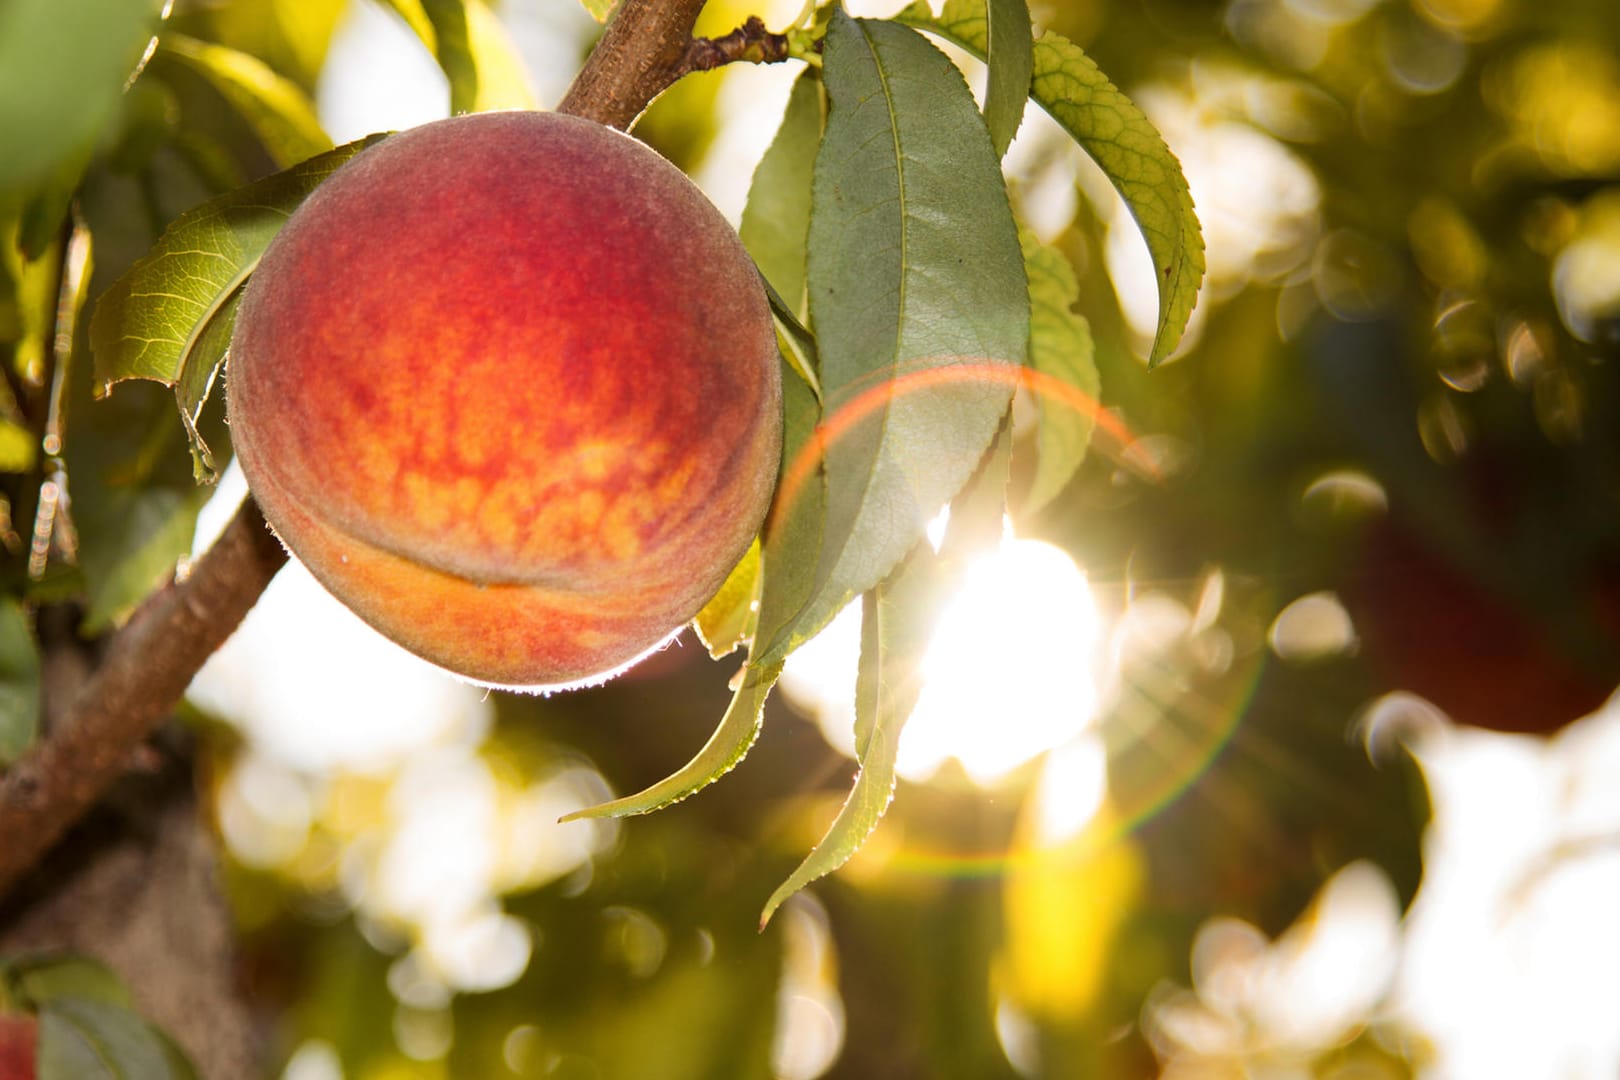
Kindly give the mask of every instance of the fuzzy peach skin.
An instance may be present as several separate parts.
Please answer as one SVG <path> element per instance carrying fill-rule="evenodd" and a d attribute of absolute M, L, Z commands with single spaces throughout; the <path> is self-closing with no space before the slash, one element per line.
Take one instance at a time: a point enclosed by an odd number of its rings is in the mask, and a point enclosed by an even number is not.
<path fill-rule="evenodd" d="M 558 114 L 510 112 L 462 116 L 397 134 L 359 154 L 325 181 L 278 233 L 245 288 L 230 348 L 226 386 L 233 445 L 255 496 L 276 534 L 331 592 L 386 636 L 443 668 L 486 685 L 549 689 L 601 681 L 670 639 L 717 590 L 760 526 L 778 472 L 781 432 L 780 382 L 774 332 L 760 277 L 729 224 L 682 173 L 641 143 L 610 128 Z"/>

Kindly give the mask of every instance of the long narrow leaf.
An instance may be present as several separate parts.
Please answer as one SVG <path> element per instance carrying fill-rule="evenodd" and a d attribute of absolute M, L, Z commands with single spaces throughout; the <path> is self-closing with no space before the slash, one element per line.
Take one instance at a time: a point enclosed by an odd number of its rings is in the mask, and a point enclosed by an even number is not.
<path fill-rule="evenodd" d="M 857 746 L 860 768 L 849 796 L 816 848 L 769 897 L 761 916 L 762 928 L 781 904 L 795 892 L 846 863 L 873 832 L 893 799 L 900 735 L 915 706 L 921 689 L 921 662 L 932 634 L 937 596 L 938 559 L 927 543 L 921 543 L 890 579 L 869 592 L 864 598 L 861 667 L 857 696 Z"/>
<path fill-rule="evenodd" d="M 850 600 L 883 580 L 922 536 L 928 522 L 968 478 L 1000 420 L 1028 344 L 1027 286 L 998 160 L 966 84 L 949 60 L 915 31 L 889 22 L 858 21 L 835 11 L 826 34 L 823 73 L 831 104 L 815 172 L 808 266 L 812 323 L 817 336 L 826 413 L 808 452 L 821 455 L 827 482 L 826 526 L 812 595 L 792 622 L 765 640 L 760 662 L 777 662 L 827 624 Z M 796 461 L 783 478 L 787 488 L 808 465 Z"/>
<path fill-rule="evenodd" d="M 998 157 L 1005 154 L 1020 125 L 1029 96 L 1034 61 L 1031 17 L 1025 0 L 987 0 L 987 32 L 986 55 L 988 77 L 983 114 Z"/>
<path fill-rule="evenodd" d="M 571 813 L 560 819 L 565 822 L 584 819 L 627 816 L 652 812 L 687 798 L 734 768 L 743 758 L 756 740 L 760 729 L 764 703 L 780 672 L 780 665 L 764 668 L 749 666 L 722 721 L 708 741 L 687 764 L 668 777 L 634 794 Z"/>
<path fill-rule="evenodd" d="M 1129 98 L 1116 88 L 1079 46 L 1048 30 L 1034 40 L 1031 96 L 1088 152 L 1123 197 L 1143 235 L 1153 260 L 1159 293 L 1159 320 L 1149 356 L 1150 366 L 1158 363 L 1175 350 L 1191 313 L 1205 270 L 1203 239 L 1189 189 L 1179 163 L 1155 127 Z M 937 17 L 923 0 L 917 0 L 895 17 L 901 22 L 934 32 L 983 59 L 988 55 L 990 43 L 984 0 L 948 0 Z"/>
<path fill-rule="evenodd" d="M 1032 311 L 1030 365 L 1041 377 L 1035 384 L 1039 423 L 1037 468 L 1023 506 L 1026 513 L 1036 511 L 1056 497 L 1077 471 L 1084 460 L 1100 409 L 1100 384 L 1089 323 L 1070 309 L 1078 298 L 1079 286 L 1070 263 L 1060 250 L 1040 244 L 1031 234 L 1022 235 L 1029 278 Z"/>

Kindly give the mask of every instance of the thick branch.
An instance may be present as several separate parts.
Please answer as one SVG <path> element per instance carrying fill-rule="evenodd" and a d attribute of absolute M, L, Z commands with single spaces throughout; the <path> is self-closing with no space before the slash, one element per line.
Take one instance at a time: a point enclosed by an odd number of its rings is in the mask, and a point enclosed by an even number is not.
<path fill-rule="evenodd" d="M 288 556 L 266 526 L 254 501 L 248 499 L 213 546 L 181 581 L 168 585 L 146 601 L 128 623 L 113 636 L 97 670 L 48 739 L 37 745 L 0 778 L 0 894 L 4 894 L 72 824 L 88 810 L 127 766 L 134 751 L 170 713 L 199 668 L 238 625 Z"/>
<path fill-rule="evenodd" d="M 622 0 L 598 43 L 557 110 L 625 130 L 656 96 L 680 77 L 703 0 Z"/>

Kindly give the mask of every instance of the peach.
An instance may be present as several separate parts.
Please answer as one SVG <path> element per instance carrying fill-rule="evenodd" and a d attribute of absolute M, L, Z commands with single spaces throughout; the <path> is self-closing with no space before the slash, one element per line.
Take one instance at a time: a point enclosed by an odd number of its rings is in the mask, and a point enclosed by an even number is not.
<path fill-rule="evenodd" d="M 0 1015 L 0 1080 L 31 1080 L 35 1077 L 38 1035 L 37 1021 L 33 1016 L 17 1014 L 13 1015 Z"/>
<path fill-rule="evenodd" d="M 236 455 L 271 528 L 327 589 L 383 634 L 444 669 L 484 685 L 552 689 L 600 682 L 666 642 L 714 595 L 759 528 L 778 472 L 781 432 L 779 367 L 770 310 L 756 269 L 728 223 L 681 172 L 636 139 L 591 122 L 558 114 L 506 112 L 460 116 L 395 135 L 351 158 L 293 212 L 246 285 L 231 341 L 227 374 L 228 413 Z"/>

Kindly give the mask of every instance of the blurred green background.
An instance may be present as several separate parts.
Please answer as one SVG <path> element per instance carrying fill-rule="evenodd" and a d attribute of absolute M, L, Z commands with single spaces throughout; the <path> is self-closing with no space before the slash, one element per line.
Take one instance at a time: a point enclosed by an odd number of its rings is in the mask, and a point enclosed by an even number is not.
<path fill-rule="evenodd" d="M 725 708 L 735 667 L 686 639 L 605 688 L 542 699 L 487 694 L 448 682 L 369 636 L 305 580 L 286 573 L 192 692 L 241 940 L 240 984 L 273 1033 L 274 1074 L 293 1080 L 428 1078 L 1376 1077 L 1612 1076 L 1620 1064 L 1616 995 L 1620 733 L 1603 703 L 1620 677 L 1620 395 L 1620 8 L 1608 0 L 1070 0 L 1032 5 L 1036 22 L 1079 42 L 1160 127 L 1188 172 L 1211 267 L 1186 345 L 1152 374 L 1142 362 L 1157 302 L 1138 235 L 1105 182 L 1033 108 L 1006 162 L 1018 211 L 1071 258 L 1096 340 L 1103 401 L 1135 441 L 1104 434 L 1064 496 L 1014 525 L 931 669 L 940 682 L 910 729 L 897 802 L 863 853 L 756 930 L 760 904 L 814 842 L 850 784 L 847 704 L 855 669 L 835 627 L 791 667 L 746 763 L 699 796 L 648 818 L 557 826 L 560 813 L 658 780 L 698 748 Z M 0 328 L 22 385 L 49 332 L 29 314 L 42 260 L 64 257 L 52 225 L 68 198 L 96 241 L 88 296 L 95 297 L 186 207 L 331 142 L 446 114 L 451 91 L 401 12 L 362 0 L 194 0 L 178 3 L 140 80 L 85 77 L 35 98 L 68 57 L 126 72 L 147 39 L 146 23 L 75 29 L 40 0 L 0 5 L 0 178 L 15 236 L 0 267 Z M 636 132 L 693 174 L 734 219 L 798 64 L 692 76 L 655 104 Z M 479 107 L 557 101 L 598 29 L 573 0 L 509 0 L 471 19 L 493 58 Z M 143 474 L 137 506 L 184 534 L 198 504 L 166 395 L 144 385 L 78 408 L 150 413 L 145 443 L 174 459 Z M 700 31 L 722 33 L 751 13 L 782 26 L 800 6 L 711 1 Z M 35 513 L 27 450 L 8 477 L 6 532 Z M 87 434 L 67 457 L 94 463 L 126 454 Z M 241 494 L 228 476 L 202 530 Z"/>

